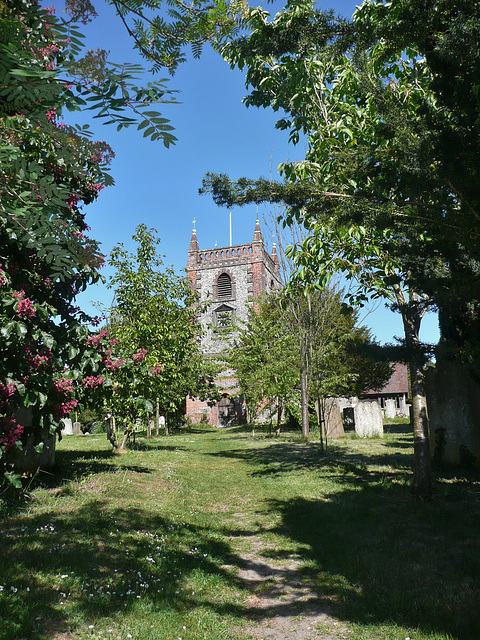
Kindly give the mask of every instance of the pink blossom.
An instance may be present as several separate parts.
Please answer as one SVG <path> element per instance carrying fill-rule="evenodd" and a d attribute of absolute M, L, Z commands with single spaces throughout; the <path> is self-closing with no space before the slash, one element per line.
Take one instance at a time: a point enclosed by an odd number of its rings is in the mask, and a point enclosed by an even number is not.
<path fill-rule="evenodd" d="M 108 333 L 108 329 L 106 329 L 92 336 L 91 336 L 86 340 L 86 344 L 87 346 L 91 346 L 98 347 L 102 339 L 106 337 Z"/>
<path fill-rule="evenodd" d="M 113 360 L 108 356 L 105 361 L 105 365 L 108 369 L 112 371 L 116 371 L 120 369 L 125 363 L 125 360 Z"/>
<path fill-rule="evenodd" d="M 0 395 L 7 399 L 8 398 L 12 396 L 17 392 L 17 388 L 15 384 L 16 383 L 11 382 L 6 384 L 4 384 L 0 382 Z"/>
<path fill-rule="evenodd" d="M 19 301 L 17 307 L 17 314 L 21 317 L 31 318 L 37 314 L 30 299 L 26 298 Z"/>
<path fill-rule="evenodd" d="M 101 376 L 88 376 L 83 379 L 83 385 L 85 389 L 92 388 L 92 389 L 98 386 L 100 386 L 105 382 L 105 378 Z"/>
<path fill-rule="evenodd" d="M 53 386 L 55 390 L 60 393 L 68 393 L 72 394 L 74 391 L 73 387 L 72 380 L 64 377 L 53 381 Z"/>
<path fill-rule="evenodd" d="M 145 349 L 141 349 L 138 353 L 134 354 L 133 354 L 132 358 L 135 363 L 140 363 L 145 359 L 147 352 L 147 350 Z"/>
<path fill-rule="evenodd" d="M 22 425 L 18 424 L 14 416 L 9 417 L 5 416 L 0 418 L 0 446 L 7 450 L 14 446 L 14 445 L 20 437 L 23 432 L 24 428 Z"/>
<path fill-rule="evenodd" d="M 151 367 L 150 369 L 152 373 L 153 376 L 157 376 L 163 371 L 164 367 L 164 365 L 157 364 L 157 365 Z"/>
<path fill-rule="evenodd" d="M 54 413 L 60 417 L 64 417 L 67 416 L 74 410 L 78 403 L 78 400 L 74 399 L 67 402 L 63 402 L 54 406 L 53 409 Z"/>

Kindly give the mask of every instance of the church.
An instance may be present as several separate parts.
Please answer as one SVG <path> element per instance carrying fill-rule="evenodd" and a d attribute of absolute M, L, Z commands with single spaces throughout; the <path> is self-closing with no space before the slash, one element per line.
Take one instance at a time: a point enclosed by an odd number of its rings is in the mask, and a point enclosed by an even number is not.
<path fill-rule="evenodd" d="M 251 243 L 204 250 L 200 250 L 195 227 L 193 231 L 188 251 L 187 277 L 192 289 L 198 292 L 201 303 L 209 302 L 207 310 L 199 315 L 198 319 L 204 330 L 202 349 L 205 357 L 215 357 L 227 349 L 234 333 L 225 338 L 222 329 L 231 325 L 234 318 L 240 322 L 247 322 L 249 309 L 263 293 L 267 293 L 282 287 L 279 261 L 275 244 L 270 255 L 265 248 L 259 222 L 257 219 Z M 186 407 L 186 417 L 195 422 L 206 421 L 215 426 L 228 426 L 234 424 L 241 424 L 245 418 L 245 410 L 243 400 L 239 394 L 238 384 L 231 372 L 225 371 L 216 382 L 217 386 L 222 389 L 222 400 L 211 408 L 208 403 L 197 398 L 187 398 Z"/>

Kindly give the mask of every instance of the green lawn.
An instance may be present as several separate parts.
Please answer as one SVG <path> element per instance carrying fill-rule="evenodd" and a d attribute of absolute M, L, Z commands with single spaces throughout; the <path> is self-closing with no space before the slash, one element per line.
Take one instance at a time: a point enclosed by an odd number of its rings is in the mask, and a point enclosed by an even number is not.
<path fill-rule="evenodd" d="M 263 543 L 259 553 L 279 560 L 293 554 L 302 560 L 302 575 L 332 611 L 351 640 L 478 640 L 480 633 L 480 480 L 475 472 L 437 472 L 434 499 L 429 503 L 413 502 L 409 494 L 413 443 L 405 425 L 394 424 L 382 440 L 360 440 L 351 436 L 331 444 L 328 454 L 321 457 L 318 442 L 302 443 L 297 433 L 271 438 L 238 429 L 217 430 L 194 428 L 149 442 L 139 437 L 134 450 L 122 455 L 113 455 L 104 435 L 65 437 L 58 446 L 56 474 L 36 477 L 22 498 L 2 495 L 0 578 L 0 640 L 72 639 L 213 640 L 248 637 L 253 611 L 247 606 L 248 590 L 238 579 L 239 555 L 253 538 Z"/>

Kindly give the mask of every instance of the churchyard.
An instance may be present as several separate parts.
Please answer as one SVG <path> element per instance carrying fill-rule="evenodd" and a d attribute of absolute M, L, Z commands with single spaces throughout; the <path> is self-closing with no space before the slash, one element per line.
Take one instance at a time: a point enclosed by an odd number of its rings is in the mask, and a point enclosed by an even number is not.
<path fill-rule="evenodd" d="M 385 425 L 384 438 L 361 439 L 352 434 L 330 443 L 324 456 L 314 435 L 305 443 L 296 431 L 269 438 L 267 432 L 239 427 L 225 429 L 195 426 L 148 441 L 142 433 L 125 454 L 113 453 L 104 434 L 66 436 L 58 445 L 54 474 L 38 473 L 21 495 L 4 492 L 1 496 L 0 640 L 206 640 L 288 638 L 319 640 L 477 640 L 480 628 L 480 498 L 480 476 L 474 470 L 435 468 L 433 500 L 412 500 L 410 489 L 413 457 L 411 427 L 399 418 Z"/>

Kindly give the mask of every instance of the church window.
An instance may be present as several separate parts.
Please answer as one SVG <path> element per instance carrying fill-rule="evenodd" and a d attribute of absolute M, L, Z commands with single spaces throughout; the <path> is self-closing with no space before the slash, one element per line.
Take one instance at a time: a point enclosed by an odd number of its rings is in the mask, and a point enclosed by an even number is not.
<path fill-rule="evenodd" d="M 218 277 L 217 284 L 217 294 L 218 298 L 232 298 L 232 282 L 230 277 L 227 273 L 223 273 Z"/>
<path fill-rule="evenodd" d="M 215 325 L 220 329 L 227 329 L 232 326 L 233 309 L 226 305 L 222 305 L 216 309 L 215 314 Z"/>

